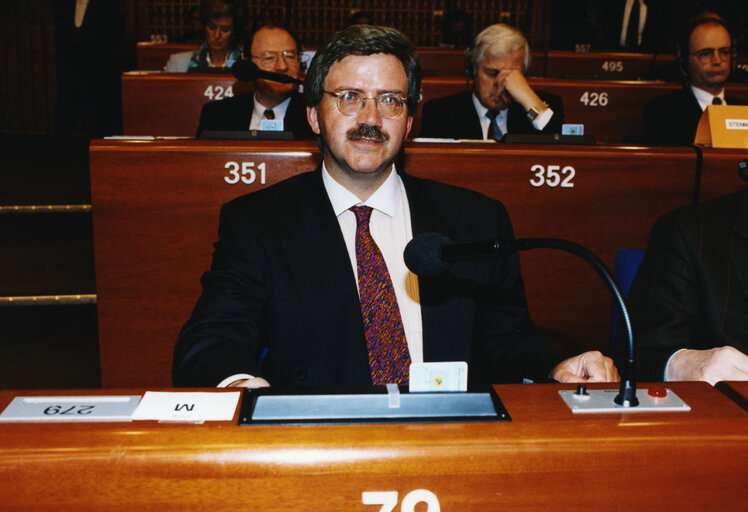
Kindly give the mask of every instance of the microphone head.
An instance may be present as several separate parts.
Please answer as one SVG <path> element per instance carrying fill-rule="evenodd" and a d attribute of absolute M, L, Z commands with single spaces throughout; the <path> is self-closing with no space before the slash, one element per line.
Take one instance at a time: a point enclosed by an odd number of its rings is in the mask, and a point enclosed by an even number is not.
<path fill-rule="evenodd" d="M 452 243 L 450 239 L 444 235 L 432 232 L 418 235 L 411 240 L 406 246 L 404 253 L 404 261 L 409 270 L 418 276 L 427 277 L 433 277 L 443 274 L 451 268 L 452 264 L 442 259 L 442 247 Z"/>
<path fill-rule="evenodd" d="M 246 59 L 237 59 L 231 67 L 231 73 L 237 80 L 245 82 L 252 82 L 256 80 L 258 76 L 259 70 L 258 66 L 250 60 Z"/>

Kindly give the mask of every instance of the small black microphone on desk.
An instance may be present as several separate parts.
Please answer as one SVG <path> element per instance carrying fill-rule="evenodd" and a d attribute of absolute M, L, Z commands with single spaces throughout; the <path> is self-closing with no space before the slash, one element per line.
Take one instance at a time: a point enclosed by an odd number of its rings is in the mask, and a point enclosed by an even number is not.
<path fill-rule="evenodd" d="M 437 233 L 424 233 L 416 236 L 407 244 L 403 255 L 406 266 L 415 274 L 422 277 L 433 277 L 446 273 L 457 261 L 500 257 L 517 251 L 537 248 L 558 249 L 577 255 L 593 267 L 603 279 L 617 304 L 623 322 L 627 330 L 629 350 L 627 365 L 622 374 L 619 394 L 615 397 L 614 402 L 623 407 L 636 407 L 639 403 L 636 394 L 633 330 L 623 296 L 612 275 L 603 262 L 589 250 L 578 244 L 560 239 L 545 239 L 483 240 L 464 243 L 453 243 L 447 236 Z"/>
<path fill-rule="evenodd" d="M 285 83 L 302 84 L 303 81 L 287 75 L 261 70 L 253 61 L 246 59 L 237 59 L 231 67 L 231 73 L 237 80 L 245 82 L 252 82 L 258 79 L 263 79 L 276 82 Z"/>

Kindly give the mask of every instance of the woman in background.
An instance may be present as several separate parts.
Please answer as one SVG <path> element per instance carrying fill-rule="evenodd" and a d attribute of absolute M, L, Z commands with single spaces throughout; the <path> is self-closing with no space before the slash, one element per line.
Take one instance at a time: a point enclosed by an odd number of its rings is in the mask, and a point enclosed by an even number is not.
<path fill-rule="evenodd" d="M 237 42 L 246 25 L 246 6 L 240 0 L 201 0 L 199 12 L 205 28 L 206 40 L 197 50 L 172 54 L 164 69 L 168 72 L 182 72 L 210 68 L 226 69 L 231 67 L 234 61 L 241 58 L 241 49 Z"/>

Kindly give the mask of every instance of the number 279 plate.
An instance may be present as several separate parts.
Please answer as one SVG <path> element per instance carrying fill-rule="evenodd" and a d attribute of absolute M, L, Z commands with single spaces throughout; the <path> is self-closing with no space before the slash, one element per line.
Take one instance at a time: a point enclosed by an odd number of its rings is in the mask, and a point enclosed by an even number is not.
<path fill-rule="evenodd" d="M 47 421 L 130 421 L 133 413 L 141 398 L 141 395 L 123 395 L 121 396 L 53 396 L 15 397 L 0 415 L 0 421 L 32 422 Z"/>

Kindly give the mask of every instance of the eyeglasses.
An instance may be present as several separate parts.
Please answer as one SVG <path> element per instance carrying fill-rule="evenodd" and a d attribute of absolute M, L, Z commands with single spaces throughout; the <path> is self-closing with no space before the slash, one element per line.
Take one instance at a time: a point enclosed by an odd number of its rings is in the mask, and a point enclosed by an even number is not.
<path fill-rule="evenodd" d="M 344 90 L 339 92 L 323 91 L 336 98 L 337 107 L 341 114 L 348 116 L 352 116 L 358 113 L 364 108 L 366 100 L 370 99 L 374 100 L 380 115 L 385 118 L 396 118 L 402 114 L 405 109 L 405 102 L 408 99 L 403 97 L 396 93 L 384 93 L 374 97 L 367 97 L 355 90 Z"/>
<path fill-rule="evenodd" d="M 261 67 L 271 67 L 275 65 L 281 55 L 286 62 L 300 63 L 300 55 L 298 51 L 294 50 L 285 50 L 281 52 L 275 51 L 266 51 L 259 55 L 252 56 L 252 58 L 257 59 Z"/>
<path fill-rule="evenodd" d="M 724 61 L 730 59 L 732 51 L 731 47 L 722 47 L 720 48 L 706 48 L 699 50 L 695 52 L 691 52 L 690 55 L 694 55 L 701 64 L 705 64 L 710 62 L 715 52 L 719 55 L 720 60 Z"/>

